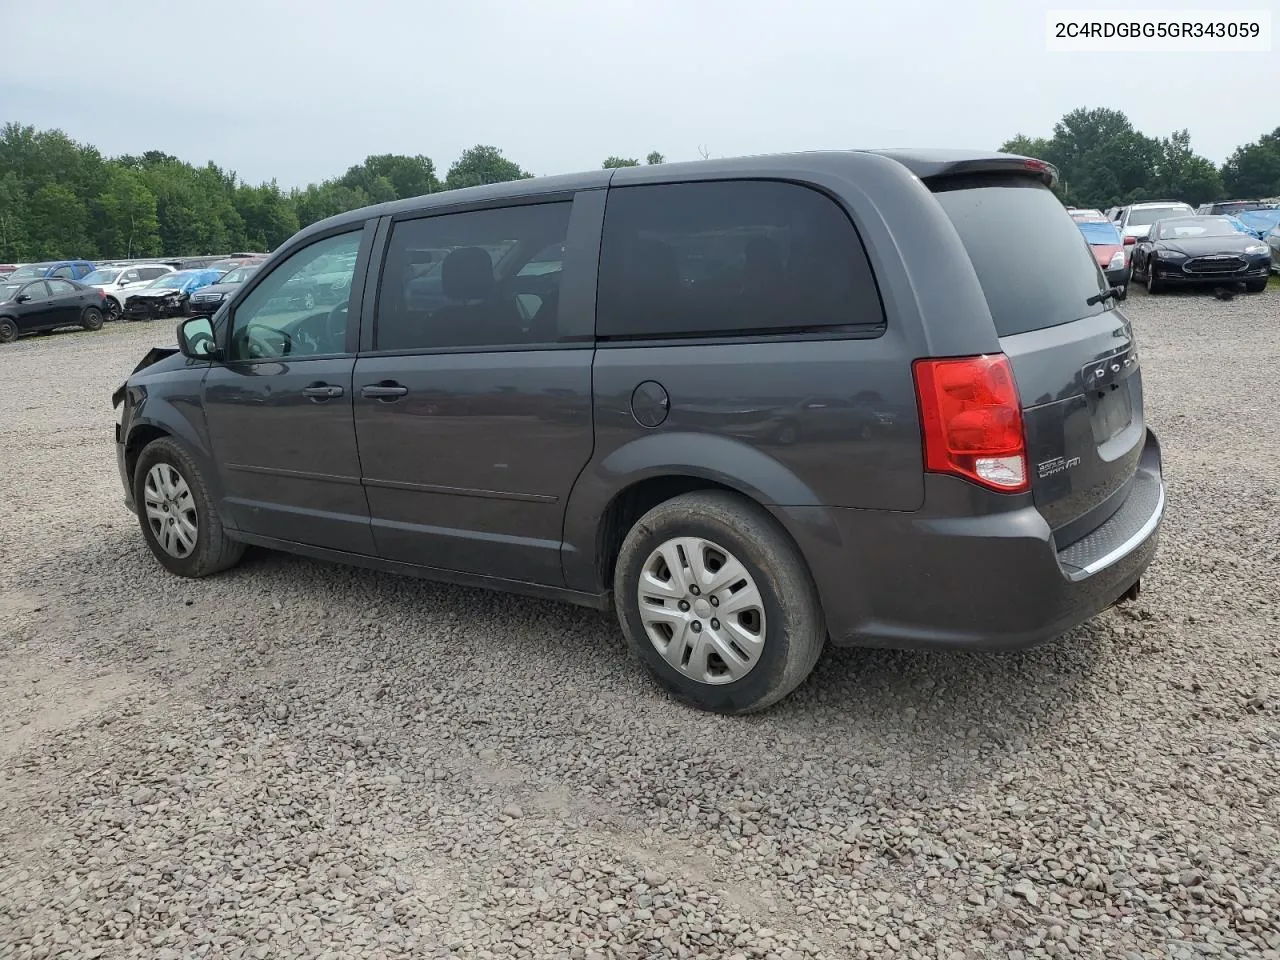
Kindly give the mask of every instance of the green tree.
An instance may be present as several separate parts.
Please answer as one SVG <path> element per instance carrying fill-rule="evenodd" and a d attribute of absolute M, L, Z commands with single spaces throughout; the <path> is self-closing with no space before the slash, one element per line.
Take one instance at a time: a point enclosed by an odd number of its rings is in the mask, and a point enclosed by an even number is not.
<path fill-rule="evenodd" d="M 1050 158 L 1046 158 L 1058 167 L 1064 187 L 1065 199 L 1082 206 L 1103 207 L 1140 199 L 1149 194 L 1149 182 L 1160 156 L 1160 143 L 1136 131 L 1124 113 L 1104 108 L 1089 109 L 1081 108 L 1069 112 L 1055 125 Z"/>
<path fill-rule="evenodd" d="M 160 253 L 159 223 L 156 197 L 147 186 L 141 173 L 126 166 L 112 165 L 109 170 L 106 189 L 98 195 L 93 204 L 97 233 L 97 245 L 104 255 L 129 257 L 138 256 L 152 256 Z"/>
<path fill-rule="evenodd" d="M 28 208 L 28 233 L 32 240 L 30 250 L 33 257 L 39 259 L 52 259 L 96 256 L 96 250 L 89 237 L 89 214 L 85 205 L 71 188 L 60 183 L 46 183 L 32 195 Z"/>
<path fill-rule="evenodd" d="M 363 190 L 373 203 L 391 199 L 401 199 L 433 193 L 441 189 L 441 185 L 436 175 L 433 160 L 423 155 L 409 156 L 390 154 L 368 156 L 362 164 L 351 167 L 338 182 L 346 188 Z"/>
<path fill-rule="evenodd" d="M 26 254 L 28 240 L 26 229 L 26 194 L 19 177 L 15 172 L 9 171 L 0 175 L 0 259 L 10 261 L 27 259 Z"/>
<path fill-rule="evenodd" d="M 628 159 L 616 156 L 611 156 L 602 163 L 602 169 L 613 169 L 625 167 L 632 167 L 640 165 L 640 161 L 636 159 Z"/>
<path fill-rule="evenodd" d="M 460 158 L 451 165 L 446 176 L 446 188 L 453 189 L 530 178 L 532 174 L 524 170 L 515 162 L 506 158 L 498 148 L 485 145 L 477 145 L 465 151 Z"/>
<path fill-rule="evenodd" d="M 1234 151 L 1223 166 L 1221 174 L 1226 194 L 1233 198 L 1248 199 L 1280 196 L 1280 126 L 1257 140 L 1241 146 Z"/>
<path fill-rule="evenodd" d="M 246 246 L 256 250 L 270 250 L 286 240 L 299 230 L 299 220 L 294 203 L 279 188 L 276 181 L 256 187 L 241 185 L 235 191 L 235 208 L 242 222 Z"/>
<path fill-rule="evenodd" d="M 1194 153 L 1191 147 L 1189 132 L 1184 129 L 1160 140 L 1160 152 L 1149 187 L 1150 195 L 1181 200 L 1195 206 L 1218 199 L 1222 196 L 1223 186 L 1219 172 L 1209 160 Z"/>
<path fill-rule="evenodd" d="M 658 151 L 654 150 L 649 153 L 646 158 L 646 163 L 649 165 L 655 165 L 664 163 L 665 159 L 664 155 Z"/>
<path fill-rule="evenodd" d="M 1051 157 L 1052 151 L 1052 141 L 1041 137 L 1029 137 L 1021 133 L 1003 143 L 999 148 L 1000 152 L 1009 153 L 1041 160 L 1052 163 Z"/>

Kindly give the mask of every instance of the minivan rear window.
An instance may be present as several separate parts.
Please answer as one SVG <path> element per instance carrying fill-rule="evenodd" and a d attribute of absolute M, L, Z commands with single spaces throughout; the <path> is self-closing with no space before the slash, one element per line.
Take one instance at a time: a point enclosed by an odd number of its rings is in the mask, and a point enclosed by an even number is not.
<path fill-rule="evenodd" d="M 1089 304 L 1089 299 L 1106 290 L 1108 285 L 1078 225 L 1047 186 L 1028 177 L 977 175 L 951 178 L 930 184 L 935 196 L 957 230 L 984 291 L 998 334 L 1003 337 L 1064 324 L 1111 309 L 1111 301 Z"/>

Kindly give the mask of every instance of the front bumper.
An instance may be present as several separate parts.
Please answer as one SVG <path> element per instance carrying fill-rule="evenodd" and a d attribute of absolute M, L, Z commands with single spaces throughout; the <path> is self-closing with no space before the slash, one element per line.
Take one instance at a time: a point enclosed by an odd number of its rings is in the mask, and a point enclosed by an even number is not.
<path fill-rule="evenodd" d="M 1270 258 L 1250 259 L 1244 268 L 1232 272 L 1214 273 L 1189 273 L 1184 270 L 1183 261 L 1152 260 L 1151 267 L 1156 278 L 1163 282 L 1174 284 L 1197 285 L 1211 285 L 1267 278 L 1270 274 L 1271 264 Z"/>
<path fill-rule="evenodd" d="M 132 484 L 127 465 L 127 453 L 121 423 L 117 422 L 115 426 L 115 442 L 117 463 L 118 469 L 125 494 L 125 504 L 129 510 L 136 513 L 136 507 Z"/>
<path fill-rule="evenodd" d="M 162 319 L 180 317 L 185 314 L 186 298 L 180 300 L 144 298 L 133 297 L 129 299 L 123 307 L 122 318 L 129 321 Z"/>
<path fill-rule="evenodd" d="M 983 505 L 992 502 L 975 487 L 952 477 L 928 476 L 925 508 L 915 513 L 811 507 L 772 509 L 801 545 L 817 581 L 832 645 L 917 649 L 1014 650 L 1046 642 L 1083 623 L 1117 601 L 1137 583 L 1155 555 L 1164 509 L 1162 463 L 1158 440 L 1149 430 L 1129 495 L 1111 518 L 1078 542 L 1059 548 L 1047 523 L 1033 505 L 983 516 Z"/>
<path fill-rule="evenodd" d="M 184 315 L 189 317 L 200 316 L 211 316 L 221 305 L 224 300 L 208 301 L 189 299 L 185 306 Z"/>

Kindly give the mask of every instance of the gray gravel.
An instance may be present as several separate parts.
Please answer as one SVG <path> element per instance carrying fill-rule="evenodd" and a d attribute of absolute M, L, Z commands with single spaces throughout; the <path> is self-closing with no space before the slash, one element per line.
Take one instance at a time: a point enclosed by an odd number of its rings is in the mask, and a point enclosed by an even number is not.
<path fill-rule="evenodd" d="M 614 623 L 603 614 L 259 553 L 222 578 L 186 583 L 161 572 L 120 501 L 107 396 L 151 342 L 171 342 L 167 324 L 61 334 L 0 347 L 0 937 L 0 957 L 364 957 L 1105 958 L 1280 957 L 1280 381 L 1280 293 L 1225 301 L 1197 295 L 1129 299 L 1143 348 L 1150 417 L 1165 450 L 1171 508 L 1161 551 L 1138 605 L 1110 612 L 1053 644 L 1021 655 L 921 655 L 850 651 L 829 653 L 803 690 L 764 716 L 722 720 L 668 702 L 627 659 Z"/>

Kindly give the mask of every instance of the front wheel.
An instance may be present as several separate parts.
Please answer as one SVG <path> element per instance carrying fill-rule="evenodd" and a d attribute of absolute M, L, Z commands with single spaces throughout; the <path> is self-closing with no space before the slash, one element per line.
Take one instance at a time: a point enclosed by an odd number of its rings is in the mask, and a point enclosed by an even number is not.
<path fill-rule="evenodd" d="M 1127 298 L 1127 284 L 1118 287 L 1118 292 L 1115 299 L 1118 301 L 1125 301 Z"/>
<path fill-rule="evenodd" d="M 149 548 L 164 567 L 178 576 L 197 578 L 212 575 L 235 565 L 243 555 L 244 545 L 230 540 L 226 535 L 211 498 L 197 468 L 182 448 L 169 438 L 160 438 L 145 447 L 138 459 L 133 478 L 135 504 L 143 535 Z"/>
<path fill-rule="evenodd" d="M 104 318 L 102 312 L 98 307 L 86 307 L 82 314 L 81 324 L 84 329 L 90 331 L 96 331 L 102 329 Z"/>
<path fill-rule="evenodd" d="M 654 507 L 634 525 L 621 546 L 614 578 L 615 608 L 632 652 L 661 685 L 682 701 L 698 708 L 725 714 L 749 713 L 769 707 L 796 689 L 810 675 L 826 640 L 826 628 L 818 595 L 801 554 L 778 523 L 760 508 L 734 493 L 707 491 L 680 496 Z"/>
<path fill-rule="evenodd" d="M 1157 280 L 1155 267 L 1153 261 L 1149 258 L 1146 265 L 1145 275 L 1147 292 L 1153 295 L 1159 293 L 1163 289 L 1163 285 Z"/>
<path fill-rule="evenodd" d="M 108 296 L 105 303 L 106 319 L 113 322 L 119 320 L 121 316 L 122 310 L 120 303 L 113 297 Z"/>
<path fill-rule="evenodd" d="M 1245 281 L 1245 288 L 1248 293 L 1258 293 L 1262 292 L 1266 289 L 1268 282 L 1267 278 L 1259 278 Z"/>

